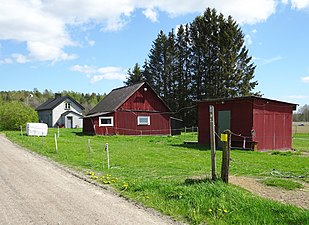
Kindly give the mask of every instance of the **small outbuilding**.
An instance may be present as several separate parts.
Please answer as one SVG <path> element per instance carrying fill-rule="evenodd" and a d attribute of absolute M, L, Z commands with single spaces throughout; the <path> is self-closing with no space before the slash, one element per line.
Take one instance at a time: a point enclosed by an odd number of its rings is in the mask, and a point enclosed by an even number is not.
<path fill-rule="evenodd" d="M 86 133 L 96 135 L 112 135 L 116 134 L 127 135 L 171 135 L 170 109 L 154 90 L 153 90 L 147 82 L 141 82 L 136 84 L 119 88 L 113 90 L 91 110 L 83 119 L 83 132 Z"/>
<path fill-rule="evenodd" d="M 225 130 L 228 129 L 232 132 L 231 141 L 233 147 L 240 149 L 263 150 L 277 150 L 292 149 L 292 120 L 293 110 L 296 110 L 297 104 L 290 103 L 253 96 L 249 96 L 247 97 L 243 97 L 216 99 L 198 101 L 198 125 L 199 129 L 198 136 L 198 143 L 210 146 L 210 114 L 209 109 L 210 105 L 214 106 L 215 125 L 215 129 L 218 136 Z M 217 144 L 220 148 L 221 143 L 217 138 Z"/>

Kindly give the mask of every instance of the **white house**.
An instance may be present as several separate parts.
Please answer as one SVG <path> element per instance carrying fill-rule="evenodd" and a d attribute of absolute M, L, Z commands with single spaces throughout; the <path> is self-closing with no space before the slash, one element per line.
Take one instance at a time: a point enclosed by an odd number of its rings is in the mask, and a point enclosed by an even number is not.
<path fill-rule="evenodd" d="M 38 113 L 40 122 L 48 124 L 48 127 L 54 127 L 77 128 L 81 128 L 83 124 L 83 118 L 82 120 L 83 115 L 84 107 L 72 98 L 69 96 L 61 96 L 61 94 L 55 94 L 55 98 L 47 100 L 46 102 L 36 108 L 36 110 Z"/>

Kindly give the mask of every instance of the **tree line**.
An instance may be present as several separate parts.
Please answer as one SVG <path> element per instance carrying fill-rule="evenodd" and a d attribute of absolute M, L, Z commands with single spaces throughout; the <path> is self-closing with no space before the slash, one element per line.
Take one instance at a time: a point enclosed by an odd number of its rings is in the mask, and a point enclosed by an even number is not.
<path fill-rule="evenodd" d="M 53 98 L 55 97 L 55 93 L 53 91 L 45 89 L 42 93 L 36 88 L 32 91 L 21 90 L 19 91 L 0 91 L 0 101 L 9 102 L 16 101 L 24 103 L 34 109 L 49 99 Z M 85 113 L 86 113 L 96 105 L 99 101 L 103 99 L 106 94 L 86 93 L 86 94 L 73 91 L 62 91 L 61 94 L 63 96 L 69 96 L 76 100 L 78 102 L 84 107 L 85 107 Z"/>
<path fill-rule="evenodd" d="M 153 42 L 147 58 L 141 67 L 137 62 L 133 68 L 128 70 L 128 77 L 124 84 L 129 85 L 142 81 L 147 81 L 167 104 L 176 115 L 183 120 L 185 125 L 196 125 L 196 109 L 194 106 L 196 101 L 204 99 L 222 98 L 252 95 L 259 95 L 261 94 L 252 92 L 258 83 L 257 81 L 253 81 L 254 77 L 255 66 L 252 62 L 252 57 L 248 55 L 248 50 L 245 45 L 245 40 L 244 35 L 235 20 L 230 16 L 225 18 L 222 13 L 218 14 L 215 9 L 207 8 L 203 15 L 195 18 L 192 23 L 182 25 L 176 30 L 172 29 L 167 35 L 161 30 Z"/>
<path fill-rule="evenodd" d="M 39 122 L 38 114 L 34 109 L 49 99 L 54 98 L 56 94 L 51 91 L 46 89 L 42 93 L 36 89 L 32 91 L 27 91 L 23 90 L 19 91 L 0 91 L 0 130 L 18 130 L 21 126 L 25 128 L 27 122 Z M 96 105 L 107 94 L 85 94 L 77 92 L 71 91 L 62 91 L 61 94 L 63 96 L 70 96 L 78 102 L 85 107 L 85 114 Z"/>
<path fill-rule="evenodd" d="M 293 114 L 293 121 L 298 122 L 309 122 L 309 105 L 305 104 L 305 105 L 299 108 L 296 113 Z"/>

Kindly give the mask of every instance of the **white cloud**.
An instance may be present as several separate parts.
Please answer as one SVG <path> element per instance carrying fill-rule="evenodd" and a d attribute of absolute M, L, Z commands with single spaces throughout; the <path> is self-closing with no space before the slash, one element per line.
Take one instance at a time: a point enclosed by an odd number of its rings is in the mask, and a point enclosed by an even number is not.
<path fill-rule="evenodd" d="M 299 95 L 297 96 L 288 96 L 288 98 L 293 99 L 309 99 L 309 96 Z"/>
<path fill-rule="evenodd" d="M 0 64 L 12 64 L 13 62 L 14 61 L 10 58 L 6 58 L 2 60 L 0 60 Z"/>
<path fill-rule="evenodd" d="M 245 44 L 248 45 L 252 45 L 253 41 L 252 43 L 252 39 L 250 35 L 248 34 L 246 34 L 244 38 L 245 40 Z"/>
<path fill-rule="evenodd" d="M 92 27 L 88 29 L 94 29 L 94 27 L 99 27 L 101 31 L 116 31 L 122 29 L 130 20 L 133 14 L 137 10 L 141 10 L 146 18 L 154 22 L 159 21 L 160 13 L 165 13 L 172 17 L 193 13 L 201 13 L 208 7 L 214 8 L 225 15 L 232 15 L 235 20 L 241 24 L 252 24 L 262 22 L 268 19 L 268 17 L 275 13 L 278 4 L 288 4 L 289 0 L 236 0 L 232 1 L 220 0 L 196 0 L 192 1 L 166 0 L 150 0 L 146 1 L 134 0 L 115 0 L 111 1 L 103 0 L 64 0 L 60 1 L 44 0 L 12 0 L 8 1 L 1 1 L 0 6 L 0 40 L 11 40 L 26 44 L 28 53 L 23 56 L 28 60 L 19 60 L 20 62 L 37 61 L 56 61 L 73 59 L 77 56 L 66 51 L 66 47 L 71 46 L 81 46 L 72 39 L 74 30 L 69 27 Z M 309 8 L 309 0 L 291 0 L 291 6 L 296 9 L 300 9 Z M 88 45 L 93 46 L 96 42 L 89 39 Z"/>
<path fill-rule="evenodd" d="M 96 68 L 91 66 L 85 65 L 81 66 L 79 65 L 75 65 L 71 67 L 70 70 L 77 72 L 78 72 L 90 75 L 91 74 L 96 73 Z"/>
<path fill-rule="evenodd" d="M 17 62 L 23 64 L 29 61 L 29 59 L 25 56 L 21 54 L 15 53 L 13 54 L 12 55 L 12 59 L 13 57 L 16 61 Z"/>
<path fill-rule="evenodd" d="M 292 8 L 300 10 L 303 9 L 307 9 L 305 8 L 309 9 L 309 0 L 291 0 Z"/>
<path fill-rule="evenodd" d="M 124 81 L 126 78 L 126 70 L 120 67 L 105 67 L 97 68 L 92 66 L 84 65 L 82 66 L 78 65 L 74 65 L 74 66 L 70 68 L 70 70 L 82 73 L 88 75 L 86 76 L 90 79 L 90 83 L 95 83 L 99 81 L 104 79 L 109 80 L 120 80 Z"/>
<path fill-rule="evenodd" d="M 276 57 L 268 58 L 263 58 L 253 57 L 253 60 L 261 62 L 258 64 L 262 65 L 265 65 L 270 64 L 281 60 L 284 58 L 281 56 L 274 56 Z"/>
<path fill-rule="evenodd" d="M 307 83 L 309 83 L 309 76 L 305 76 L 307 77 L 302 77 L 302 82 Z"/>
<path fill-rule="evenodd" d="M 153 22 L 157 22 L 158 20 L 158 15 L 156 11 L 151 8 L 148 8 L 144 10 L 143 13 L 146 17 L 147 18 L 151 20 Z"/>

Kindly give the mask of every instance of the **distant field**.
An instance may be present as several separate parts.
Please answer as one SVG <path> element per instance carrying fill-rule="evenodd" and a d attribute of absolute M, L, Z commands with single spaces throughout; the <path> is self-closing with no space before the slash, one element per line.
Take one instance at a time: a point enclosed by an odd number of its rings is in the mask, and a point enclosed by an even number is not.
<path fill-rule="evenodd" d="M 87 136 L 82 134 L 80 129 L 60 129 L 60 135 L 58 139 L 58 152 L 56 151 L 54 134 L 57 134 L 57 129 L 50 129 L 47 137 L 35 137 L 21 136 L 20 132 L 5 132 L 8 138 L 17 143 L 40 154 L 44 155 L 58 162 L 80 171 L 86 172 L 93 178 L 104 184 L 109 183 L 122 195 L 134 200 L 144 205 L 155 209 L 178 220 L 193 224 L 305 224 L 309 219 L 309 211 L 292 206 L 257 197 L 242 189 L 232 185 L 227 185 L 220 181 L 215 182 L 208 179 L 210 174 L 210 152 L 207 148 L 194 144 L 187 145 L 183 144 L 184 140 L 196 139 L 196 133 L 188 133 L 177 136 Z M 309 182 L 309 157 L 295 153 L 285 154 L 271 154 L 267 152 L 260 152 L 233 150 L 231 154 L 231 164 L 230 171 L 232 175 L 254 176 L 264 178 L 271 177 L 274 170 L 280 174 L 287 175 L 294 181 Z M 309 149 L 309 134 L 295 134 L 293 141 L 294 148 L 302 150 Z M 107 142 L 109 144 L 110 162 L 111 168 L 107 170 L 107 159 L 104 147 Z M 219 175 L 221 163 L 221 151 L 217 151 L 217 170 Z"/>
<path fill-rule="evenodd" d="M 309 133 L 309 122 L 293 122 L 293 126 L 292 128 L 293 134 L 304 133 Z"/>

